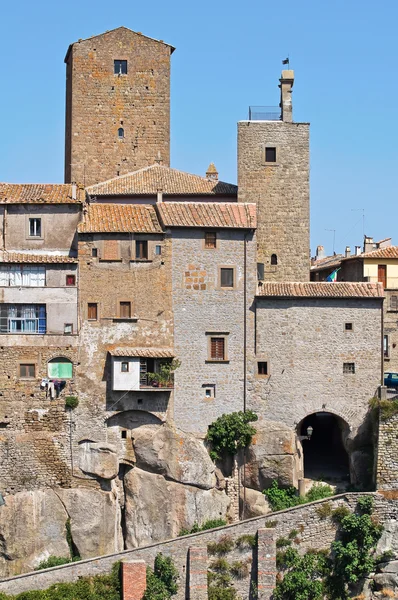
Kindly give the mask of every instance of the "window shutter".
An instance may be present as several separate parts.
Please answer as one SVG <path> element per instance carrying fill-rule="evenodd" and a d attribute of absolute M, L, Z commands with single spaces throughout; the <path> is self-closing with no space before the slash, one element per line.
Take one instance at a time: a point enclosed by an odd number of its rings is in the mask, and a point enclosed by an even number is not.
<path fill-rule="evenodd" d="M 211 358 L 215 360 L 224 360 L 224 342 L 225 342 L 224 338 L 211 338 Z"/>
<path fill-rule="evenodd" d="M 398 309 L 398 296 L 396 295 L 392 295 L 390 298 L 390 310 L 397 311 Z"/>

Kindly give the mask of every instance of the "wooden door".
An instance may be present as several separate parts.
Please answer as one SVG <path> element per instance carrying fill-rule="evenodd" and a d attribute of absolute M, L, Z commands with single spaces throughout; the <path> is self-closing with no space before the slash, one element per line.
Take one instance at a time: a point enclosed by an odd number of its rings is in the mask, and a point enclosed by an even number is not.
<path fill-rule="evenodd" d="M 388 287 L 387 286 L 387 266 L 385 265 L 378 265 L 378 282 L 380 282 L 382 283 L 384 288 Z"/>

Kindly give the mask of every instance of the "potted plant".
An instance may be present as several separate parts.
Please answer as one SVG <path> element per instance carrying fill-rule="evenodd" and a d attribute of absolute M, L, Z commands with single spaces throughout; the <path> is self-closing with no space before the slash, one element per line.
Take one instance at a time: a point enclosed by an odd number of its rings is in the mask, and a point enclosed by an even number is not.
<path fill-rule="evenodd" d="M 153 387 L 173 387 L 173 374 L 176 369 L 181 365 L 181 361 L 177 359 L 173 359 L 172 361 L 161 361 L 159 365 L 159 370 L 153 373 L 151 372 L 148 373 L 148 378 L 151 383 Z"/>

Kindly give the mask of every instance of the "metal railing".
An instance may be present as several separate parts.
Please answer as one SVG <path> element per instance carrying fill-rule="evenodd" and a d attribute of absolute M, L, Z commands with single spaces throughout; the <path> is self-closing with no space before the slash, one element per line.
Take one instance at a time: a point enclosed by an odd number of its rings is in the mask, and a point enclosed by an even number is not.
<path fill-rule="evenodd" d="M 277 121 L 281 120 L 281 111 L 280 107 L 276 106 L 249 106 L 249 120 L 270 121 Z"/>

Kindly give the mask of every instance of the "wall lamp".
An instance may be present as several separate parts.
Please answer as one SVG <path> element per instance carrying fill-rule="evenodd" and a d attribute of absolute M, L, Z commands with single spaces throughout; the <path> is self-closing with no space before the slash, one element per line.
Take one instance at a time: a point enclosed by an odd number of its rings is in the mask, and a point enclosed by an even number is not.
<path fill-rule="evenodd" d="M 305 436 L 297 436 L 300 441 L 305 440 L 310 440 L 312 436 L 313 432 L 313 428 L 311 425 L 307 427 L 307 435 Z"/>

